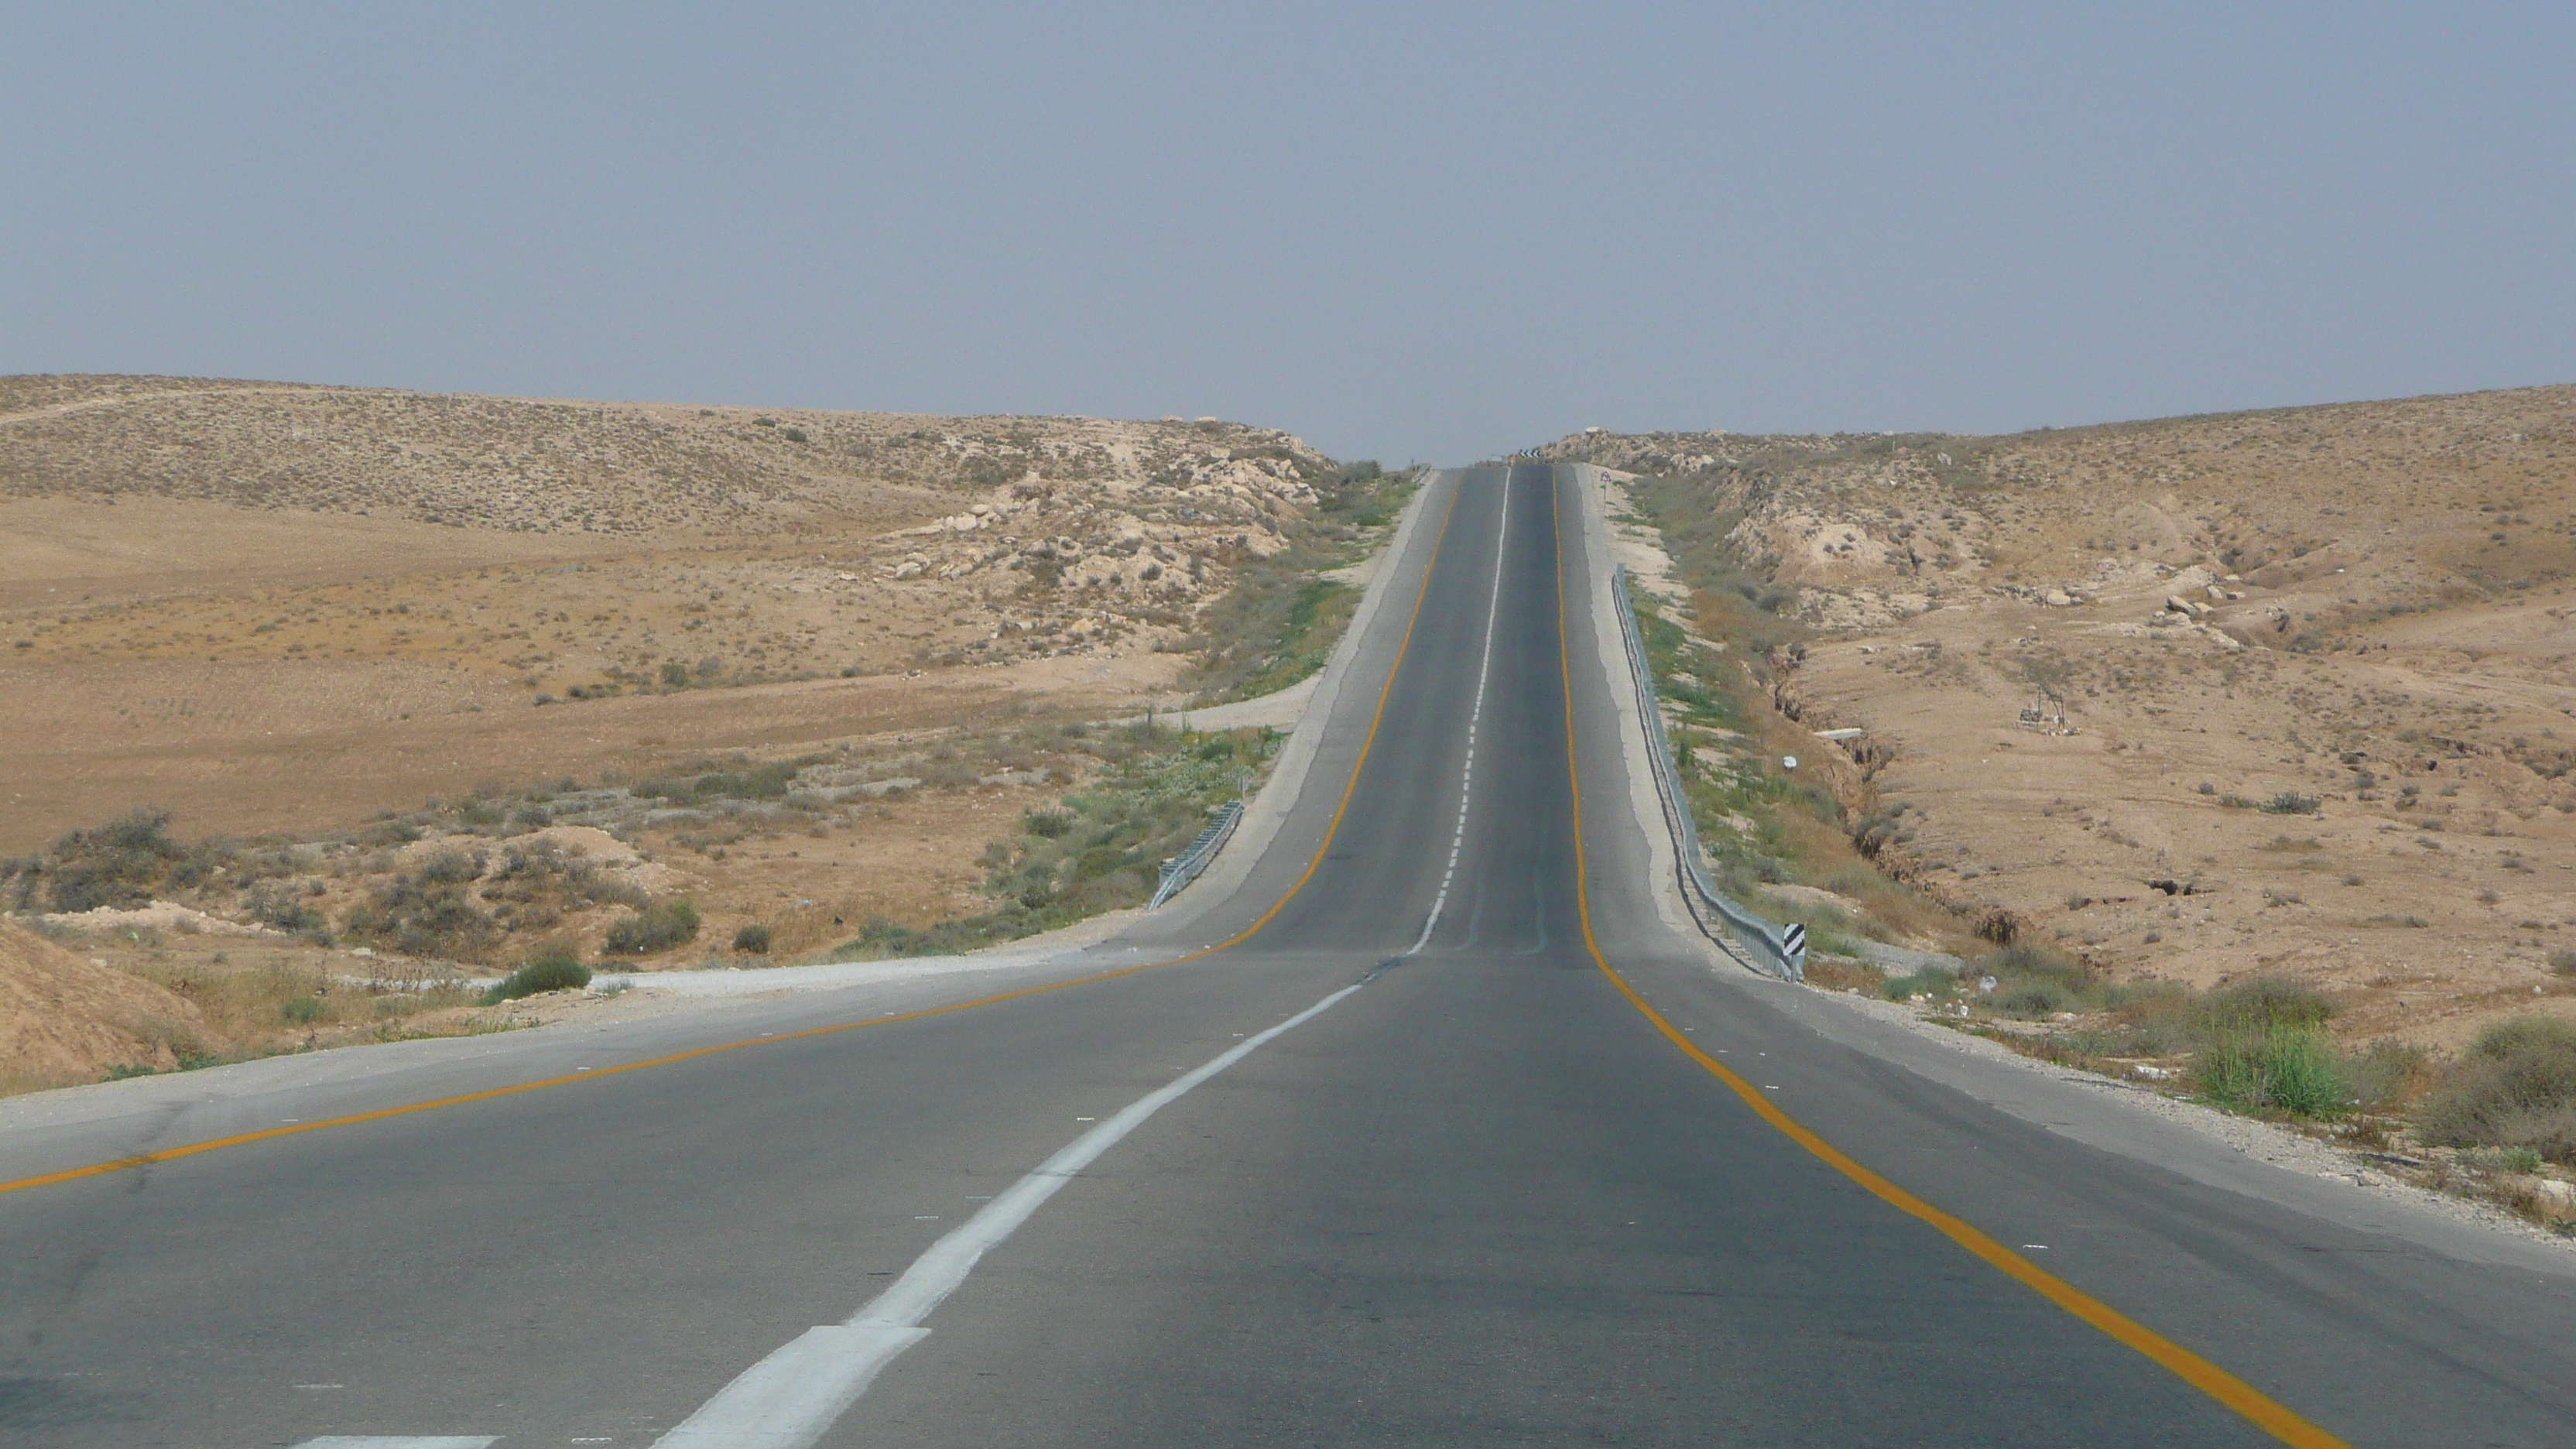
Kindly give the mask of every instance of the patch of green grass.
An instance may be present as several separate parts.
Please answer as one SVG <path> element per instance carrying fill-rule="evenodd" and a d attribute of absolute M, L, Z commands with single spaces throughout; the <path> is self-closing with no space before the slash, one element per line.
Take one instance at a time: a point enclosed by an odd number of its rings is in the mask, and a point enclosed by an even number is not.
<path fill-rule="evenodd" d="M 2273 1023 L 2257 1026 L 2224 1025 L 2195 1062 L 2195 1076 L 2203 1094 L 2215 1103 L 2245 1112 L 2275 1112 L 2309 1119 L 2338 1116 L 2349 1107 L 2346 1083 L 2322 1031 L 2317 1027 Z"/>
<path fill-rule="evenodd" d="M 482 998 L 483 1004 L 490 1005 L 553 991 L 578 990 L 588 985 L 593 973 L 568 952 L 556 951 L 544 954 L 525 964 L 485 992 Z"/>
<path fill-rule="evenodd" d="M 603 950 L 614 954 L 641 955 L 671 948 L 694 939 L 700 927 L 700 919 L 692 903 L 684 898 L 653 904 L 611 925 L 603 938 Z"/>

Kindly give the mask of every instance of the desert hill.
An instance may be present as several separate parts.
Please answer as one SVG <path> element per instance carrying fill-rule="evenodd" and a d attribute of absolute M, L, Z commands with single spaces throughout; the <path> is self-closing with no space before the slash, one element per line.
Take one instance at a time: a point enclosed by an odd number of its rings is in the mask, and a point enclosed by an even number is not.
<path fill-rule="evenodd" d="M 2353 993 L 2364 1025 L 2446 1041 L 2477 1016 L 2566 989 L 2551 960 L 2576 963 L 2576 387 L 2557 387 L 1971 437 L 1939 435 L 1580 434 L 1539 450 L 1643 475 L 1631 490 L 1661 528 L 1703 619 L 1750 609 L 1776 647 L 1748 663 L 1780 710 L 1806 728 L 1865 728 L 1845 776 L 1849 818 L 1884 867 L 1962 905 L 2003 912 L 2110 971 L 2208 985 L 2253 974 L 2296 974 Z M 2021 727 L 2031 705 L 2072 731 Z"/>
<path fill-rule="evenodd" d="M 1229 423 L 913 415 L 550 401 L 161 377 L 0 377 L 0 682 L 13 706 L 0 766 L 0 851 L 23 850 L 135 807 L 166 807 L 190 833 L 320 828 L 481 785 L 630 768 L 716 749 L 765 748 L 956 718 L 1018 697 L 1123 699 L 1173 687 L 1212 606 L 1309 528 L 1339 469 L 1288 434 Z M 891 690 L 909 672 L 936 682 Z"/>
<path fill-rule="evenodd" d="M 867 519 L 1033 478 L 1073 484 L 1190 481 L 1211 461 L 1264 447 L 1317 464 L 1320 458 L 1284 434 L 1244 428 L 1063 418 L 971 417 L 577 402 L 183 378 L 0 377 L 0 497 L 143 495 L 254 507 L 383 516 L 465 528 L 637 538 L 686 530 L 724 534 L 843 517 Z"/>

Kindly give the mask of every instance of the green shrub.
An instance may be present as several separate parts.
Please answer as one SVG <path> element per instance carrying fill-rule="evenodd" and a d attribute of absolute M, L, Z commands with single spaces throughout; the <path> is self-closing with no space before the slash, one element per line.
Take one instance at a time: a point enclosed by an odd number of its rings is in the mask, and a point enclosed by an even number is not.
<path fill-rule="evenodd" d="M 1992 998 L 1993 1009 L 2017 1017 L 2032 1018 L 2081 1009 L 2082 997 L 2062 982 L 2041 978 L 2021 981 L 2010 985 L 1999 985 Z"/>
<path fill-rule="evenodd" d="M 2063 1011 L 2079 1011 L 2091 1006 L 2098 987 L 2083 964 L 2052 950 L 2025 942 L 2006 947 L 1986 959 L 1984 968 L 1997 978 L 1997 988 L 1990 998 L 1993 1008 L 2005 1014 L 2034 1019 Z"/>
<path fill-rule="evenodd" d="M 2319 813 L 2320 803 L 2317 797 L 2303 795 L 2289 791 L 2283 791 L 2263 802 L 2258 808 L 2265 813 L 2280 815 L 2309 815 Z"/>
<path fill-rule="evenodd" d="M 2263 1030 L 2275 1027 L 2316 1029 L 2337 1013 L 2335 1005 L 2315 989 L 2295 981 L 2266 977 L 2229 986 L 2209 995 L 2206 1008 L 2219 1030 Z"/>
<path fill-rule="evenodd" d="M 103 907 L 132 908 L 148 904 L 159 884 L 186 886 L 201 883 L 215 865 L 224 863 L 228 853 L 216 846 L 184 847 L 167 837 L 168 812 L 137 809 L 102 826 L 64 834 L 43 859 L 15 863 L 9 907 L 22 910 L 35 906 L 40 887 L 49 898 L 51 911 L 73 914 Z"/>
<path fill-rule="evenodd" d="M 2560 948 L 2550 952 L 2548 958 L 2549 969 L 2556 975 L 2576 975 L 2576 949 Z"/>
<path fill-rule="evenodd" d="M 649 906 L 636 914 L 611 925 L 604 938 L 603 949 L 612 953 L 641 955 L 675 946 L 694 939 L 700 927 L 699 916 L 689 901 L 680 899 Z"/>
<path fill-rule="evenodd" d="M 1073 819 L 1071 812 L 1060 809 L 1030 811 L 1024 818 L 1023 827 L 1029 834 L 1045 839 L 1061 838 L 1070 827 Z"/>
<path fill-rule="evenodd" d="M 758 923 L 739 927 L 732 940 L 732 950 L 741 953 L 766 955 L 771 950 L 773 935 L 770 927 Z"/>
<path fill-rule="evenodd" d="M 586 987 L 591 979 L 592 972 L 567 951 L 551 951 L 528 962 L 486 992 L 482 999 L 483 1004 L 490 1005 L 546 992 L 576 990 Z"/>
<path fill-rule="evenodd" d="M 2552 1161 L 2576 1166 L 2576 1026 L 2547 1017 L 2523 1016 L 2497 1024 L 2480 1035 L 2419 1112 L 2418 1124 L 2427 1140 L 2440 1145 L 2527 1148 Z"/>
<path fill-rule="evenodd" d="M 443 853 L 375 889 L 366 901 L 351 910 L 343 922 L 342 935 L 395 949 L 407 955 L 478 961 L 496 945 L 501 929 L 493 917 L 474 904 L 470 894 L 486 863 L 483 856 Z"/>
<path fill-rule="evenodd" d="M 319 934 L 327 929 L 327 920 L 317 911 L 291 896 L 263 887 L 250 897 L 248 905 L 255 920 L 274 929 L 301 934 Z"/>
<path fill-rule="evenodd" d="M 773 800 L 785 797 L 801 766 L 795 762 L 784 761 L 732 769 L 705 769 L 704 773 L 647 781 L 632 788 L 635 795 L 668 800 L 677 805 L 694 805 L 728 799 Z"/>
<path fill-rule="evenodd" d="M 1890 1001 L 1907 1001 L 1918 994 L 1940 997 L 1957 989 L 1957 977 L 1950 972 L 1937 967 L 1926 967 L 1906 976 L 1891 978 L 1882 984 L 1882 992 Z"/>
<path fill-rule="evenodd" d="M 311 995 L 299 995 L 288 999 L 281 1004 L 280 1013 L 283 1020 L 289 1023 L 301 1025 L 311 1025 L 321 1020 L 327 1009 L 325 1002 L 318 997 Z"/>
<path fill-rule="evenodd" d="M 2316 1026 L 2272 1025 L 2223 1027 L 2197 1059 L 2197 1074 L 2203 1095 L 2223 1105 L 2245 1111 L 2274 1111 L 2308 1118 L 2339 1115 L 2348 1105 L 2348 1090 L 2331 1051 Z"/>

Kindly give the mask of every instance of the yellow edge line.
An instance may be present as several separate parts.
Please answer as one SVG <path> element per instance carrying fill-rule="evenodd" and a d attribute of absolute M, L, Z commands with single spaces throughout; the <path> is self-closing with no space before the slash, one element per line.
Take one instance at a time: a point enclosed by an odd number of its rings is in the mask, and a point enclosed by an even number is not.
<path fill-rule="evenodd" d="M 1423 581 L 1349 779 L 1314 856 L 1290 888 L 1248 927 L 1223 942 L 1168 961 L 1147 963 L 910 1012 L 693 1049 L 636 1062 L 390 1108 L 244 1133 L 0 1183 L 1 1195 L 167 1163 L 210 1152 L 302 1134 L 396 1118 L 643 1071 L 733 1051 L 930 1018 L 1116 979 L 1201 959 L 1237 946 L 1264 928 L 1310 881 L 1328 852 L 1349 807 L 1410 646 L 1461 489 L 1454 489 L 1425 568 Z"/>
<path fill-rule="evenodd" d="M 1569 778 L 1572 794 L 1579 919 L 1584 942 L 1601 974 L 1682 1053 L 1729 1088 L 1770 1126 L 1883 1201 L 1930 1226 L 1960 1246 L 2074 1316 L 2149 1359 L 2282 1442 L 2303 1449 L 2351 1449 L 2345 1441 L 2316 1426 L 2208 1360 L 2167 1339 L 2053 1275 L 1965 1221 L 1935 1207 L 1864 1166 L 1791 1117 L 1742 1076 L 1707 1054 L 1659 1013 L 1610 966 L 1595 939 L 1588 900 L 1588 872 L 1582 835 L 1580 782 L 1576 765 L 1562 533 L 1559 527 L 1556 578 Z"/>

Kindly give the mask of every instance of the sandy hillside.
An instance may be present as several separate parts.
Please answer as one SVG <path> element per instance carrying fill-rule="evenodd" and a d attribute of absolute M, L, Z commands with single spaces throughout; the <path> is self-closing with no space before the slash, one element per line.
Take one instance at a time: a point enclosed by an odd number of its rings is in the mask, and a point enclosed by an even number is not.
<path fill-rule="evenodd" d="M 1986 436 L 1576 435 L 1541 451 L 1647 475 L 1636 486 L 1704 600 L 1728 590 L 1795 624 L 1793 641 L 1748 665 L 1807 727 L 1860 726 L 1850 818 L 1881 865 L 1971 909 L 1996 909 L 2113 973 L 2210 984 L 2257 973 L 2303 976 L 2346 993 L 2358 1028 L 2449 1045 L 2478 1018 L 2540 1001 L 2576 1005 L 2550 958 L 2576 955 L 2576 389 L 2552 388 Z"/>
<path fill-rule="evenodd" d="M 0 378 L 0 683 L 16 704 L 0 767 L 0 851 L 32 849 L 60 832 L 148 804 L 173 810 L 187 832 L 305 829 L 452 793 L 662 762 L 717 748 L 780 747 L 933 723 L 1010 699 L 1112 701 L 1172 687 L 1202 614 L 1247 566 L 1283 553 L 1333 466 L 1287 434 L 1217 422 L 978 418 L 560 402 L 170 378 Z"/>
<path fill-rule="evenodd" d="M 176 1064 L 172 1044 L 185 1045 L 203 1031 L 204 1023 L 195 1005 L 167 989 L 84 959 L 11 922 L 0 920 L 0 1073 L 25 1085 L 94 1080 L 111 1067 L 143 1065 L 167 1068 Z"/>

